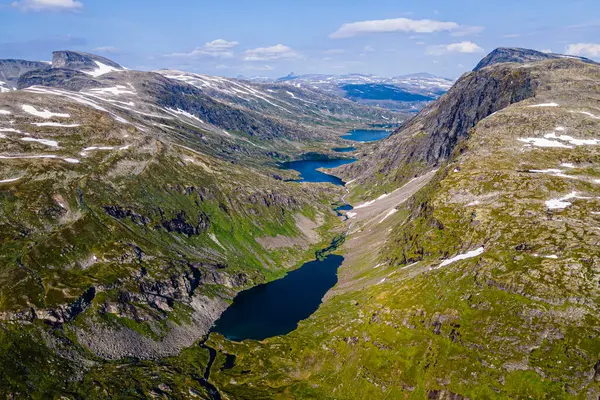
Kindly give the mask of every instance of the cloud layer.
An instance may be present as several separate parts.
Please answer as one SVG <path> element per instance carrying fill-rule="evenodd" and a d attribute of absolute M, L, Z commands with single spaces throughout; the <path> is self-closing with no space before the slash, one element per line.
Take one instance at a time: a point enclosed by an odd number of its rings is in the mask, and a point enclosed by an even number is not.
<path fill-rule="evenodd" d="M 84 6 L 81 2 L 73 0 L 23 0 L 21 1 L 16 1 L 12 3 L 13 7 L 21 9 L 22 11 L 26 11 L 61 10 L 71 11 L 80 9 Z"/>
<path fill-rule="evenodd" d="M 232 58 L 234 55 L 232 49 L 239 44 L 237 41 L 229 41 L 222 39 L 217 39 L 210 42 L 205 43 L 202 47 L 197 47 L 189 53 L 174 53 L 166 55 L 169 57 L 181 57 L 198 58 L 202 57 L 223 58 Z"/>
<path fill-rule="evenodd" d="M 566 52 L 568 54 L 582 56 L 596 57 L 600 57 L 600 44 L 592 43 L 578 43 L 574 44 L 567 45 Z"/>
<path fill-rule="evenodd" d="M 407 18 L 364 21 L 343 24 L 338 30 L 329 36 L 335 39 L 347 38 L 369 34 L 401 32 L 406 33 L 420 33 L 451 32 L 457 35 L 480 32 L 482 28 L 478 27 L 462 26 L 455 22 L 449 22 L 427 19 L 416 20 Z"/>
<path fill-rule="evenodd" d="M 430 55 L 441 55 L 455 53 L 480 53 L 484 52 L 484 49 L 473 42 L 469 41 L 462 41 L 464 42 L 453 43 L 445 45 L 440 45 L 432 46 L 428 47 L 427 52 Z"/>
<path fill-rule="evenodd" d="M 278 44 L 273 46 L 251 49 L 247 50 L 244 54 L 244 61 L 262 61 L 285 60 L 296 59 L 301 58 L 299 54 L 289 47 L 281 44 Z"/>

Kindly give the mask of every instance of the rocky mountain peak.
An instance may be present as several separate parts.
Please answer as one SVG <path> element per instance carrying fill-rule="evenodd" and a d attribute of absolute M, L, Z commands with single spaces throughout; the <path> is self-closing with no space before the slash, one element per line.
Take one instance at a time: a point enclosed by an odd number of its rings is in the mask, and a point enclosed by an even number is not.
<path fill-rule="evenodd" d="M 473 71 L 477 71 L 494 64 L 511 62 L 516 63 L 528 63 L 546 60 L 565 58 L 577 59 L 584 62 L 591 63 L 596 63 L 588 58 L 544 52 L 529 49 L 519 48 L 506 48 L 502 47 L 496 49 L 490 53 L 479 62 Z"/>
<path fill-rule="evenodd" d="M 93 75 L 98 75 L 109 72 L 124 70 L 122 66 L 115 62 L 105 57 L 83 52 L 67 51 L 54 51 L 52 59 L 52 67 L 81 71 Z"/>

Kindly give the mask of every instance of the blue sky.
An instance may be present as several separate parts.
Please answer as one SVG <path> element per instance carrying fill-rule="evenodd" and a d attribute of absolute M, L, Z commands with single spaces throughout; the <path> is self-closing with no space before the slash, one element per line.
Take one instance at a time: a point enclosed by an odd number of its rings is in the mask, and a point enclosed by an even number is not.
<path fill-rule="evenodd" d="M 172 68 L 201 73 L 231 76 L 237 75 L 278 77 L 293 71 L 298 74 L 315 73 L 341 74 L 355 72 L 392 76 L 423 71 L 453 78 L 471 69 L 486 54 L 498 46 L 514 46 L 582 55 L 600 61 L 600 2 L 596 0 L 568 1 L 544 0 L 432 1 L 368 0 L 305 0 L 301 2 L 246 0 L 193 1 L 189 0 L 17 0 L 0 3 L 0 58 L 18 58 L 49 61 L 52 50 L 67 49 L 93 52 L 110 58 L 130 68 L 148 70 L 160 68 Z"/>

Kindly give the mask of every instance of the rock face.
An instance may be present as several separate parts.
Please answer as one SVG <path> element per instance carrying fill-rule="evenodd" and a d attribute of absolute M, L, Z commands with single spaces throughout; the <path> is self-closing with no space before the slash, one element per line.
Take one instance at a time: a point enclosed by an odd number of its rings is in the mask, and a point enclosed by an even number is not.
<path fill-rule="evenodd" d="M 52 67 L 47 63 L 34 61 L 18 60 L 6 59 L 8 60 L 0 60 L 0 81 L 6 82 L 4 86 L 11 88 L 17 88 L 17 82 L 20 76 L 27 72 L 37 70 L 46 70 Z"/>
<path fill-rule="evenodd" d="M 528 63 L 546 60 L 565 58 L 577 59 L 584 62 L 591 63 L 595 63 L 595 62 L 584 57 L 568 56 L 551 53 L 546 53 L 534 50 L 518 48 L 497 48 L 481 60 L 474 69 L 473 71 L 477 71 L 494 64 L 511 62 L 516 63 Z"/>
<path fill-rule="evenodd" d="M 19 77 L 17 82 L 16 89 L 23 89 L 37 85 L 51 87 L 62 88 L 75 91 L 79 91 L 83 89 L 88 89 L 102 87 L 101 83 L 95 80 L 85 73 L 70 69 L 60 68 L 49 68 L 45 69 L 39 69 L 26 72 Z"/>
<path fill-rule="evenodd" d="M 117 63 L 107 58 L 92 54 L 82 52 L 68 51 L 54 51 L 52 59 L 52 68 L 64 68 L 74 70 L 89 72 L 96 71 L 99 67 L 98 62 L 106 66 L 119 70 L 123 70 L 123 67 Z"/>
<path fill-rule="evenodd" d="M 433 167 L 448 159 L 460 139 L 465 138 L 471 129 L 480 121 L 493 113 L 506 107 L 511 104 L 534 96 L 538 82 L 535 77 L 535 69 L 518 68 L 511 64 L 498 64 L 486 69 L 463 75 L 451 89 L 439 99 L 422 110 L 417 116 L 406 123 L 388 138 L 377 145 L 373 154 L 358 162 L 340 168 L 345 176 L 354 178 L 361 177 L 366 181 L 372 181 L 379 175 L 386 184 L 400 183 L 417 173 Z"/>

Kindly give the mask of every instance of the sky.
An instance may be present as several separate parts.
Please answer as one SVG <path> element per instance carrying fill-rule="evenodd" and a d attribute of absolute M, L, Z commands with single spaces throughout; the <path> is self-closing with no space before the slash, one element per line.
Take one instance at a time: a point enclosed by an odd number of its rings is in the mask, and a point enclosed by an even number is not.
<path fill-rule="evenodd" d="M 600 1 L 596 0 L 475 0 L 430 1 L 374 0 L 304 0 L 300 2 L 256 0 L 22 0 L 0 1 L 0 59 L 51 60 L 52 51 L 65 49 L 90 52 L 110 58 L 131 69 L 148 70 L 167 68 L 214 75 L 280 77 L 292 72 L 296 74 L 334 74 L 363 73 L 391 77 L 410 73 L 427 72 L 454 79 L 474 67 L 481 58 L 497 47 L 521 47 L 584 56 L 600 61 Z"/>

